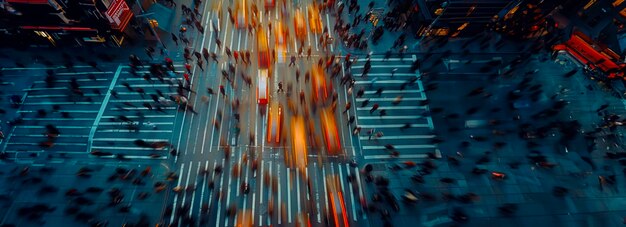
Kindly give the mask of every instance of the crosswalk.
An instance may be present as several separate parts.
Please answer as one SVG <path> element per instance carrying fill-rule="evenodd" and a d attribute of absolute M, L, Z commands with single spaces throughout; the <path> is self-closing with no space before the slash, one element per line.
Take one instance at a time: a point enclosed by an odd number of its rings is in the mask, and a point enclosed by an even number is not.
<path fill-rule="evenodd" d="M 316 157 L 310 157 L 308 166 L 303 170 L 290 168 L 284 164 L 281 156 L 272 153 L 279 152 L 284 152 L 283 149 L 269 148 L 263 152 L 263 160 L 255 171 L 251 167 L 251 159 L 242 160 L 242 156 L 235 153 L 249 152 L 243 147 L 238 147 L 230 160 L 216 160 L 187 162 L 180 165 L 188 171 L 197 171 L 208 170 L 208 174 L 194 178 L 184 177 L 179 178 L 176 184 L 184 186 L 195 185 L 195 190 L 180 192 L 177 203 L 188 204 L 192 207 L 208 207 L 204 213 L 201 209 L 192 209 L 189 214 L 194 220 L 198 220 L 200 225 L 213 223 L 217 226 L 229 226 L 234 224 L 237 217 L 225 215 L 230 207 L 237 207 L 243 210 L 250 211 L 252 226 L 289 225 L 296 225 L 300 217 L 306 217 L 310 222 L 312 226 L 326 226 L 328 219 L 332 219 L 333 201 L 329 198 L 330 192 L 327 186 L 328 179 L 333 178 L 338 179 L 337 186 L 342 193 L 338 198 L 342 201 L 336 201 L 335 205 L 344 204 L 345 211 L 336 210 L 344 216 L 351 225 L 358 225 L 367 219 L 365 210 L 360 204 L 360 198 L 364 197 L 364 192 L 361 188 L 360 182 L 359 169 L 348 164 L 330 161 L 321 166 Z M 216 166 L 221 166 L 225 169 L 221 174 L 214 171 Z M 250 189 L 249 193 L 244 193 L 241 188 L 246 183 Z M 233 171 L 234 164 L 239 170 L 235 175 Z M 352 177 L 356 177 L 352 182 L 348 179 Z M 175 217 L 172 221 L 179 222 Z"/>
<path fill-rule="evenodd" d="M 116 91 L 116 96 L 109 95 L 107 104 L 101 107 L 100 115 L 91 131 L 92 136 L 91 151 L 97 150 L 103 152 L 115 154 L 122 153 L 126 158 L 149 159 L 166 159 L 170 146 L 160 146 L 156 147 L 146 146 L 138 146 L 137 141 L 142 139 L 148 145 L 162 142 L 169 143 L 173 138 L 176 117 L 178 113 L 178 105 L 169 98 L 177 96 L 177 84 L 183 80 L 182 75 L 185 69 L 180 65 L 175 65 L 175 73 L 170 74 L 161 81 L 156 78 L 147 81 L 141 76 L 149 72 L 147 67 L 143 67 L 137 70 L 134 76 L 130 71 L 130 67 L 124 66 L 119 70 L 117 79 L 111 83 L 111 89 Z M 130 89 L 124 85 L 130 85 Z"/>
<path fill-rule="evenodd" d="M 437 145 L 431 142 L 435 139 L 433 121 L 429 114 L 428 100 L 421 80 L 415 79 L 420 77 L 419 72 L 411 72 L 411 58 L 394 58 L 384 59 L 378 56 L 371 56 L 371 68 L 368 73 L 362 76 L 367 59 L 358 59 L 351 67 L 351 72 L 355 80 L 355 86 L 353 92 L 353 103 L 356 107 L 356 123 L 361 129 L 359 139 L 364 160 L 407 159 L 415 159 L 426 158 L 428 153 L 440 154 Z M 361 88 L 365 92 L 358 98 L 358 92 Z M 391 155 L 394 150 L 399 154 L 396 158 Z M 394 146 L 390 150 L 388 145 Z M 410 82 L 413 78 L 414 82 Z"/>
<path fill-rule="evenodd" d="M 154 103 L 151 94 L 155 94 L 157 89 L 161 89 L 164 96 L 176 94 L 176 81 L 170 84 L 157 81 L 150 82 L 141 77 L 135 77 L 129 72 L 131 67 L 124 65 L 104 65 L 97 69 L 90 67 L 75 67 L 71 69 L 51 69 L 55 79 L 46 76 L 47 72 L 43 70 L 37 75 L 31 75 L 31 86 L 23 90 L 22 103 L 17 110 L 19 121 L 10 122 L 11 130 L 5 130 L 6 137 L 2 148 L 10 159 L 25 162 L 31 162 L 38 158 L 59 155 L 63 156 L 67 155 L 86 154 L 94 150 L 111 153 L 110 158 L 114 158 L 116 154 L 124 154 L 126 158 L 164 158 L 162 154 L 155 153 L 151 148 L 137 146 L 135 140 L 145 138 L 144 142 L 170 142 L 176 115 L 176 105 L 166 106 L 159 111 L 150 111 L 142 103 Z M 134 87 L 143 89 L 144 95 L 134 91 L 129 91 L 121 84 L 128 83 Z M 142 68 L 137 72 L 140 76 L 148 72 L 146 68 Z M 129 124 L 134 124 L 138 130 L 128 130 Z M 119 121 L 120 116 L 126 116 L 127 122 Z M 110 90 L 118 91 L 115 95 L 111 95 Z M 176 69 L 181 72 L 181 64 Z M 174 81 L 181 78 L 170 78 Z M 136 106 L 131 107 L 122 103 Z"/>
<path fill-rule="evenodd" d="M 96 70 L 90 67 L 75 67 L 71 69 L 53 69 L 55 80 L 47 79 L 46 72 L 42 71 L 35 75 L 29 75 L 33 85 L 23 90 L 24 94 L 21 105 L 17 111 L 22 122 L 14 124 L 7 136 L 3 150 L 9 157 L 17 160 L 26 159 L 31 159 L 48 154 L 84 153 L 87 148 L 90 127 L 98 113 L 97 109 L 103 103 L 107 85 L 111 82 L 114 72 L 112 68 L 104 68 L 100 70 Z M 49 126 L 54 126 L 58 131 L 57 135 L 50 134 L 46 135 L 49 131 Z M 71 88 L 73 82 L 80 86 L 80 91 L 73 91 Z M 49 143 L 52 139 L 55 143 Z"/>

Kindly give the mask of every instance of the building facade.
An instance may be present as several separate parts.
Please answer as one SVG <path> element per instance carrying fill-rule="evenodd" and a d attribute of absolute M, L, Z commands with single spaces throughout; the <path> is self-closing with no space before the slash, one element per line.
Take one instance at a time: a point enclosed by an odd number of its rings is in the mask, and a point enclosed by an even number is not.
<path fill-rule="evenodd" d="M 65 46 L 100 45 L 121 46 L 129 36 L 130 26 L 134 21 L 133 12 L 125 0 L 2 0 L 0 4 L 0 39 L 5 40 L 0 45 L 9 47 L 22 46 Z"/>

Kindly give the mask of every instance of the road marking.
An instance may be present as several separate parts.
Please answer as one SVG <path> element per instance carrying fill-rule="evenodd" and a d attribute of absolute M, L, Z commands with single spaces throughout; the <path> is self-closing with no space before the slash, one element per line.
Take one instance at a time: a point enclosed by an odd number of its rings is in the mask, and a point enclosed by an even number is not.
<path fill-rule="evenodd" d="M 128 123 L 124 122 L 101 122 L 97 125 L 111 126 L 109 125 L 128 125 Z M 151 122 L 151 124 L 156 125 L 172 125 L 175 123 L 171 122 Z M 148 129 L 141 129 L 141 131 L 151 131 Z M 143 125 L 144 126 L 146 126 L 145 121 Z"/>
<path fill-rule="evenodd" d="M 436 145 L 428 144 L 418 144 L 416 145 L 396 145 L 395 144 L 394 149 L 421 149 L 432 148 L 436 148 Z M 382 149 L 386 149 L 385 146 L 363 146 L 362 149 L 367 150 Z"/>
<path fill-rule="evenodd" d="M 378 80 L 372 81 L 374 80 L 369 80 L 361 81 L 363 80 L 359 80 L 354 82 L 356 83 L 354 84 L 371 84 L 376 83 L 377 85 L 380 84 L 403 84 L 408 82 L 405 80 Z"/>
<path fill-rule="evenodd" d="M 288 190 L 287 194 L 288 202 L 287 200 L 288 210 L 288 223 L 291 223 L 292 220 L 291 219 L 292 212 L 291 211 L 291 190 Z M 291 189 L 290 172 L 290 168 L 287 168 L 287 172 L 286 170 L 287 176 L 287 181 L 288 181 L 287 185 L 289 189 Z"/>
<path fill-rule="evenodd" d="M 393 77 L 413 77 L 417 75 L 414 73 L 395 73 L 394 72 Z M 392 77 L 392 73 L 369 73 L 366 75 L 370 77 L 379 76 L 387 76 Z"/>
<path fill-rule="evenodd" d="M 135 133 L 137 133 L 136 130 L 120 129 L 100 129 L 96 131 L 99 132 L 128 132 L 135 131 Z M 139 132 L 144 133 L 171 133 L 174 131 L 172 130 L 139 130 Z"/>
<path fill-rule="evenodd" d="M 380 64 L 382 65 L 375 64 L 377 65 L 371 65 L 371 68 L 409 68 L 412 66 L 410 65 L 396 65 Z M 365 65 L 356 65 L 352 66 L 353 69 L 357 69 L 364 68 Z"/>
<path fill-rule="evenodd" d="M 360 127 L 365 128 L 375 128 L 373 129 L 380 128 L 401 128 L 405 126 L 404 124 L 385 124 L 381 125 L 359 125 Z M 426 124 L 411 124 L 411 128 L 430 128 L 431 126 L 432 125 Z"/>
<path fill-rule="evenodd" d="M 178 197 L 178 193 L 175 193 L 174 197 L 173 206 L 174 210 L 176 207 L 177 202 L 179 195 Z M 174 217 L 176 212 L 172 212 L 170 216 L 170 223 L 171 225 L 174 221 Z M 181 167 L 180 168 L 179 173 L 182 173 L 185 165 L 185 163 L 181 163 Z M 181 181 L 182 181 L 182 177 L 180 177 L 179 176 L 177 185 L 180 185 Z"/>
<path fill-rule="evenodd" d="M 68 146 L 87 146 L 87 144 L 85 143 L 67 143 L 57 142 L 53 144 L 55 145 Z M 40 145 L 40 143 L 22 142 L 9 142 L 6 144 L 13 145 Z"/>
<path fill-rule="evenodd" d="M 145 115 L 141 117 L 144 118 L 172 118 L 176 116 L 177 115 Z M 118 118 L 118 116 L 102 116 L 103 119 L 114 119 Z M 126 116 L 126 117 L 131 119 L 134 118 L 141 118 L 138 116 Z M 76 119 L 75 117 L 74 119 Z"/>
<path fill-rule="evenodd" d="M 77 82 L 85 82 L 102 81 L 108 81 L 108 79 L 102 78 L 96 78 L 95 80 L 93 79 L 76 79 Z M 58 83 L 67 83 L 71 82 L 71 80 L 59 79 L 61 80 L 56 80 L 53 82 Z M 39 84 L 43 84 L 48 82 L 42 81 L 35 81 L 32 83 Z M 105 72 L 108 74 L 114 72 Z M 94 73 L 87 73 L 90 74 L 96 74 Z M 142 78 L 141 78 L 142 80 L 144 79 Z"/>
<path fill-rule="evenodd" d="M 145 107 L 118 107 L 114 108 L 109 109 L 115 111 L 134 110 L 150 110 L 149 108 Z M 174 110 L 178 108 L 176 107 L 163 107 L 160 109 L 165 110 Z M 157 109 L 155 108 L 151 109 L 154 110 Z"/>
<path fill-rule="evenodd" d="M 368 155 L 364 156 L 365 161 L 366 160 L 381 159 L 421 159 L 426 158 L 429 156 L 426 154 L 413 154 L 415 155 L 407 154 L 403 154 L 397 157 L 393 157 L 389 155 Z"/>
<path fill-rule="evenodd" d="M 94 138 L 93 141 L 128 141 L 126 142 L 135 141 L 139 139 L 129 138 Z M 167 141 L 167 139 L 140 139 L 147 142 L 160 142 Z"/>
<path fill-rule="evenodd" d="M 356 101 L 361 102 L 367 100 L 368 100 L 371 102 L 377 102 L 390 101 L 392 102 L 396 100 L 396 98 L 357 98 Z M 419 101 L 426 100 L 426 98 L 424 97 L 409 97 L 407 98 L 402 98 L 401 101 Z"/>
<path fill-rule="evenodd" d="M 413 110 L 417 109 L 426 110 L 429 108 L 426 106 L 379 106 L 378 110 L 384 109 L 387 110 Z M 364 110 L 371 110 L 371 108 L 369 107 L 357 107 L 357 110 L 361 111 Z"/>
<path fill-rule="evenodd" d="M 56 126 L 56 128 L 63 129 L 86 129 L 93 128 L 90 126 Z M 39 126 L 21 125 L 17 125 L 13 127 L 15 128 L 19 128 L 36 129 L 43 129 L 46 127 L 44 126 Z"/>
<path fill-rule="evenodd" d="M 434 135 L 402 135 L 398 136 L 383 136 L 383 139 L 431 139 L 437 137 Z M 363 140 L 367 140 L 371 137 L 367 136 L 359 136 L 359 139 Z"/>
<path fill-rule="evenodd" d="M 105 103 L 103 102 L 31 102 L 27 103 L 22 103 L 22 105 L 26 106 L 45 105 L 99 105 Z"/>
<path fill-rule="evenodd" d="M 417 90 L 383 90 L 382 94 L 397 93 L 422 93 L 423 91 L 423 89 L 419 89 Z M 365 91 L 364 95 L 365 94 L 376 94 L 376 91 Z"/>
<path fill-rule="evenodd" d="M 366 120 L 390 120 L 409 119 L 419 119 L 424 118 L 424 117 L 417 115 L 410 115 L 406 116 L 358 116 L 359 119 Z"/>
<path fill-rule="evenodd" d="M 89 135 L 77 134 L 79 135 L 65 134 L 61 134 L 56 138 L 87 138 L 88 136 Z M 44 137 L 44 135 L 40 134 L 13 134 L 14 137 Z M 80 152 L 83 153 L 85 152 Z"/>
<path fill-rule="evenodd" d="M 92 149 L 98 149 L 117 150 L 147 150 L 160 151 L 167 150 L 167 147 L 160 148 L 142 147 L 130 147 L 112 146 L 91 146 Z"/>
<path fill-rule="evenodd" d="M 190 204 L 191 204 L 188 217 L 191 217 L 193 213 L 193 205 L 194 203 L 196 190 L 197 184 L 194 184 L 194 189 L 191 196 L 191 200 Z M 201 166 L 201 162 L 199 160 L 198 163 L 198 167 L 196 173 L 196 177 L 198 177 L 197 173 L 201 172 L 200 171 Z M 191 168 L 189 168 L 189 172 L 191 171 Z M 189 174 L 190 175 L 189 173 L 188 178 L 189 178 Z M 202 183 L 204 183 L 203 181 Z"/>
<path fill-rule="evenodd" d="M 27 120 L 42 121 L 87 121 L 94 120 L 94 118 L 23 118 L 23 120 Z"/>

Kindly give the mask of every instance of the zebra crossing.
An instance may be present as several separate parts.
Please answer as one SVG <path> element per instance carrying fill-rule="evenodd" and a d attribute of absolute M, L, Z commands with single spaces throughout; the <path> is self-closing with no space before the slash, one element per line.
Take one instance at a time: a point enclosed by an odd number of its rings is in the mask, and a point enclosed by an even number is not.
<path fill-rule="evenodd" d="M 412 58 L 393 58 L 385 59 L 381 56 L 373 55 L 368 63 L 366 59 L 358 59 L 351 67 L 351 74 L 354 75 L 355 83 L 353 90 L 353 103 L 356 108 L 356 124 L 362 128 L 358 138 L 364 159 L 370 161 L 392 159 L 415 159 L 426 158 L 429 152 L 439 156 L 439 151 L 435 142 L 434 127 L 430 114 L 427 97 L 418 71 L 412 72 L 411 68 Z M 370 69 L 365 73 L 366 64 L 370 64 Z"/>

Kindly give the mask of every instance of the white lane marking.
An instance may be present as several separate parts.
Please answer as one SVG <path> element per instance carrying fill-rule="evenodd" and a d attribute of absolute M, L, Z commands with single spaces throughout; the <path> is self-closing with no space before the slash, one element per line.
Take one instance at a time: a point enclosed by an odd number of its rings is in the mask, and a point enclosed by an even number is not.
<path fill-rule="evenodd" d="M 350 111 L 350 112 L 354 112 L 354 116 L 356 116 L 358 117 L 355 117 L 354 122 L 355 125 L 359 125 L 359 116 L 356 111 L 356 107 L 355 110 Z M 346 75 L 344 63 L 342 61 L 341 66 L 341 74 L 343 78 Z M 347 89 L 343 89 L 345 100 L 347 104 L 348 101 L 348 94 L 346 90 Z M 352 146 L 352 157 L 356 157 L 356 151 L 354 150 L 354 146 Z M 354 99 L 354 92 L 351 97 L 350 95 L 350 100 L 352 100 L 356 105 L 356 101 Z M 345 139 L 343 133 L 344 130 L 341 130 L 341 135 L 344 141 L 345 141 Z M 350 142 L 352 145 L 352 138 L 350 138 Z M 328 14 L 326 14 L 326 15 L 328 19 Z M 349 127 L 348 127 L 348 129 L 353 129 Z M 352 133 L 352 130 L 350 130 L 350 133 Z"/>
<path fill-rule="evenodd" d="M 177 195 L 179 194 L 175 194 L 173 204 L 173 209 L 176 208 L 177 201 L 179 196 Z M 171 225 L 174 221 L 175 212 L 172 212 L 171 216 L 170 214 L 170 223 Z M 181 167 L 180 168 L 179 173 L 182 173 L 185 165 L 185 163 L 181 163 Z M 180 177 L 179 176 L 177 185 L 181 185 L 180 184 L 182 180 L 182 177 Z"/>
<path fill-rule="evenodd" d="M 287 195 L 288 199 L 287 203 L 288 207 L 288 223 L 291 223 L 291 191 L 292 190 L 288 190 Z M 287 168 L 287 180 L 288 182 L 287 187 L 290 189 L 292 188 L 290 178 L 290 168 Z"/>
<path fill-rule="evenodd" d="M 323 166 L 321 166 L 322 170 L 322 174 L 323 184 L 324 186 L 322 186 L 324 190 L 324 194 L 325 208 L 326 211 L 329 211 L 328 196 L 327 187 L 324 185 L 326 185 L 326 173 L 325 169 L 327 169 Z M 318 214 L 318 222 L 322 223 L 321 222 L 321 214 Z"/>
<path fill-rule="evenodd" d="M 296 183 L 297 200 L 297 204 L 298 214 L 302 213 L 301 212 L 301 207 L 300 196 L 301 198 L 300 190 L 300 186 L 299 175 L 301 175 L 297 173 L 296 176 L 295 185 Z"/>
<path fill-rule="evenodd" d="M 279 184 L 277 185 L 278 189 L 278 204 L 277 202 L 278 212 L 277 214 L 278 218 L 278 224 L 280 225 L 282 221 L 282 204 L 281 189 L 281 185 Z M 279 183 L 280 181 L 280 167 L 278 163 L 277 164 L 277 173 L 276 175 L 278 179 L 277 180 Z"/>
<path fill-rule="evenodd" d="M 224 177 L 225 173 L 223 172 L 219 175 L 221 175 L 221 178 L 219 188 L 220 186 L 219 192 L 218 203 L 217 214 L 216 225 L 214 226 L 219 226 L 221 215 L 220 217 L 221 209 L 222 201 L 224 201 L 220 198 L 222 197 L 221 187 L 223 186 L 224 181 Z M 225 159 L 222 159 L 222 165 L 220 166 L 224 167 Z"/>
<path fill-rule="evenodd" d="M 329 20 L 329 16 L 327 12 L 326 17 L 326 19 L 329 30 L 330 30 L 331 27 L 332 27 Z M 330 44 L 331 52 L 334 52 L 333 44 L 334 42 Z M 332 32 L 330 31 L 328 33 L 330 38 L 332 38 Z"/>
<path fill-rule="evenodd" d="M 403 154 L 405 155 L 401 155 L 398 157 L 392 157 L 389 155 L 367 155 L 363 157 L 363 158 L 367 160 L 380 159 L 421 159 L 426 158 L 429 156 L 426 154 L 416 154 L 412 155 L 408 154 Z"/>
<path fill-rule="evenodd" d="M 227 37 L 229 25 L 231 23 L 226 23 L 226 26 L 224 34 L 224 43 L 222 43 L 223 45 L 221 48 L 221 55 L 224 55 L 225 49 L 226 43 L 225 45 L 225 40 Z"/>
<path fill-rule="evenodd" d="M 186 180 L 185 185 L 178 185 L 176 186 L 181 186 L 183 189 L 182 193 L 183 195 L 181 202 L 181 204 L 185 204 L 186 197 L 187 195 L 186 190 L 186 186 L 188 186 L 189 185 L 190 177 L 191 174 L 190 174 L 193 164 L 194 163 L 190 161 L 189 164 L 188 173 L 187 171 L 187 176 Z"/>
<path fill-rule="evenodd" d="M 351 184 L 349 188 L 350 194 L 352 207 L 353 219 L 355 221 L 357 221 L 356 209 L 355 205 L 354 194 L 354 190 L 352 190 L 352 186 Z M 350 169 L 348 164 L 345 164 L 346 170 L 346 176 L 350 175 Z M 354 173 L 357 174 L 359 173 Z M 352 180 L 351 182 L 353 182 Z"/>
<path fill-rule="evenodd" d="M 191 198 L 190 204 L 191 204 L 189 212 L 189 217 L 191 217 L 193 213 L 193 209 L 194 205 L 196 191 L 195 189 L 197 188 L 197 184 L 194 184 L 194 189 L 192 193 Z M 200 172 L 201 164 L 200 160 L 199 162 L 198 160 L 198 167 L 196 173 Z M 196 176 L 196 183 L 198 178 L 198 177 L 197 173 Z"/>
<path fill-rule="evenodd" d="M 122 70 L 122 69 L 121 65 L 119 65 L 110 85 L 99 109 L 98 114 L 92 125 L 89 136 L 89 143 L 87 151 L 91 153 L 92 141 L 92 140 L 98 127 L 97 127 L 103 115 L 111 95 L 110 91 L 114 89 L 116 83 Z M 26 99 L 21 99 L 24 100 Z"/>
<path fill-rule="evenodd" d="M 241 45 L 240 47 L 241 43 L 241 40 L 242 32 L 239 32 L 238 38 L 237 49 L 237 50 L 241 50 Z"/>
<path fill-rule="evenodd" d="M 356 174 L 356 178 L 358 186 L 359 192 L 359 202 L 361 198 L 363 198 L 365 199 L 362 185 L 361 184 L 360 174 Z M 361 206 L 361 211 L 362 217 L 363 219 L 367 219 L 366 213 L 364 209 L 364 205 L 362 203 Z M 355 172 L 358 173 L 358 167 L 355 167 Z"/>

